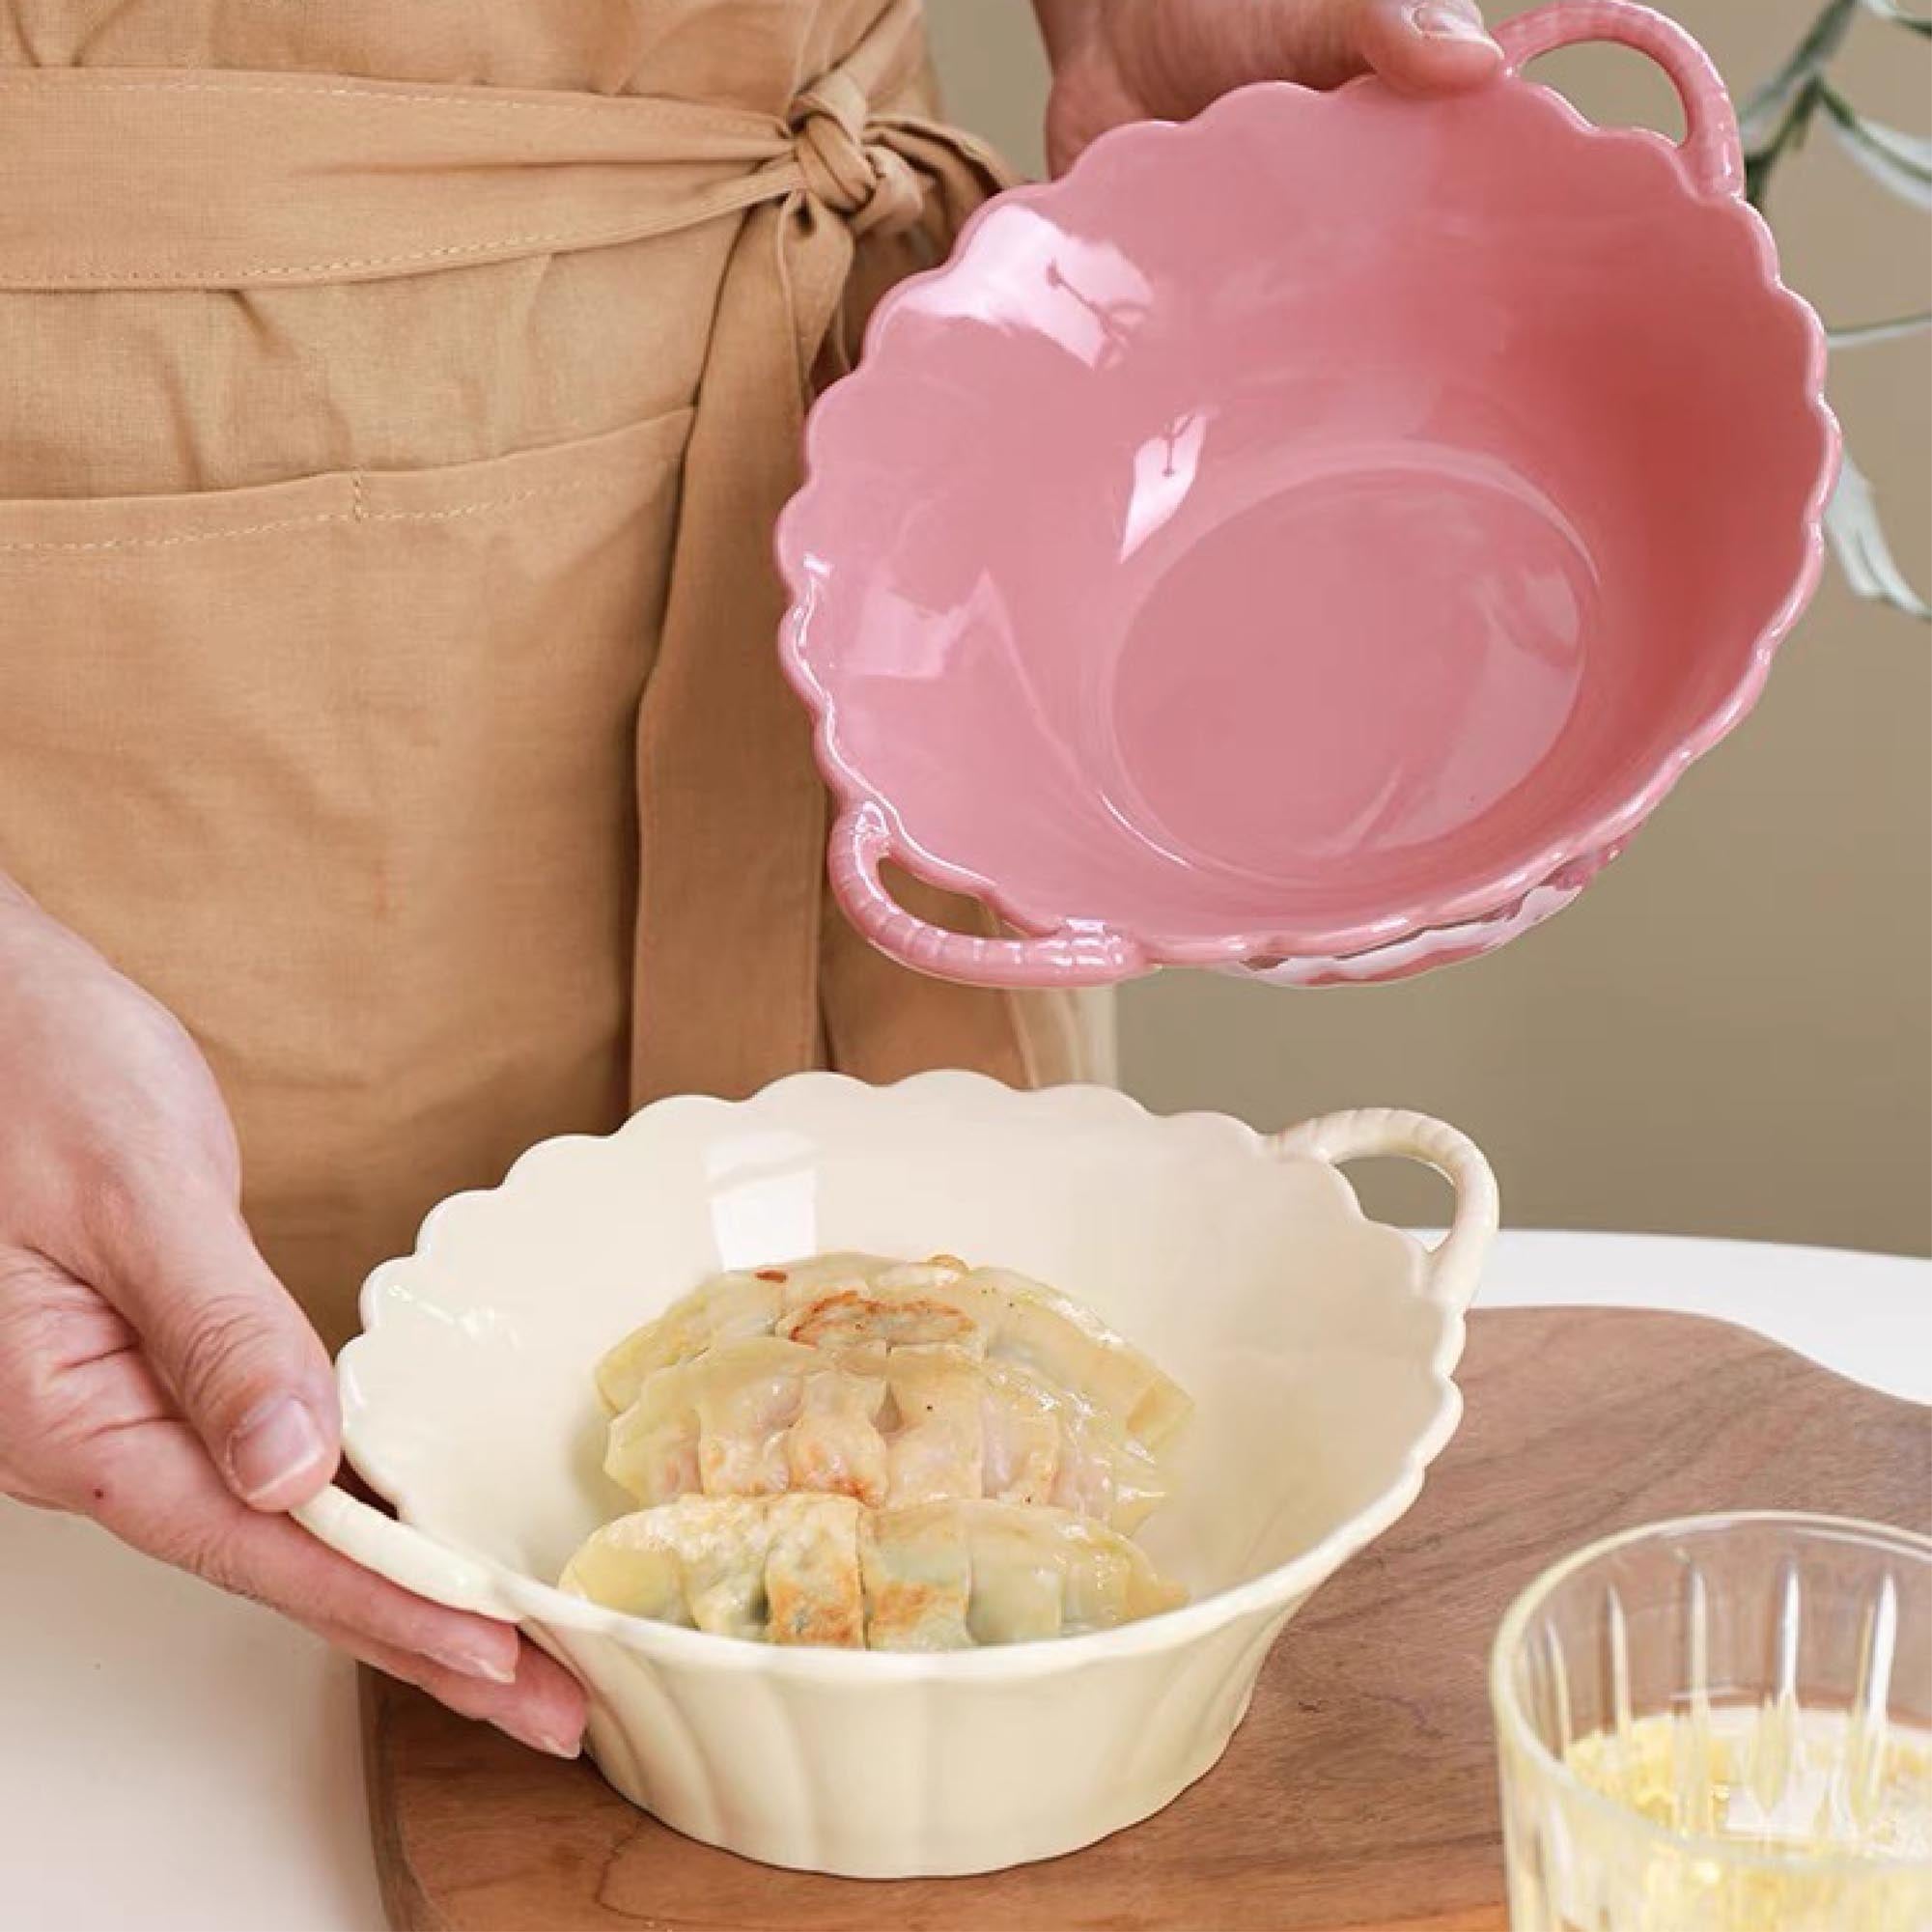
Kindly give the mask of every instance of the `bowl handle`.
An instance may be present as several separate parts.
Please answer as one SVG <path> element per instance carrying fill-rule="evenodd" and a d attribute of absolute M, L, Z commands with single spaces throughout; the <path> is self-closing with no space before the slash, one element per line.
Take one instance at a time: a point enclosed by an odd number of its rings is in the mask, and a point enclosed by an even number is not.
<path fill-rule="evenodd" d="M 1461 1132 L 1427 1115 L 1396 1109 L 1366 1108 L 1321 1116 L 1273 1136 L 1269 1145 L 1277 1155 L 1310 1157 L 1335 1167 L 1351 1160 L 1395 1156 L 1413 1159 L 1437 1170 L 1453 1187 L 1455 1198 L 1449 1231 L 1429 1254 L 1428 1290 L 1432 1298 L 1460 1312 L 1468 1307 L 1477 1288 L 1482 1265 L 1498 1226 L 1499 1196 L 1493 1170 L 1476 1144 Z"/>
<path fill-rule="evenodd" d="M 1706 194 L 1741 196 L 1745 182 L 1744 160 L 1735 112 L 1722 79 L 1701 45 L 1678 23 L 1633 0 L 1555 0 L 1498 23 L 1493 32 L 1505 50 L 1507 70 L 1518 73 L 1533 58 L 1559 47 L 1594 40 L 1615 42 L 1645 53 L 1665 69 L 1682 101 L 1687 130 L 1679 154 L 1694 184 Z"/>
<path fill-rule="evenodd" d="M 1002 988 L 1067 988 L 1114 984 L 1147 971 L 1149 963 L 1135 943 L 1101 926 L 1065 925 L 1056 933 L 1035 938 L 997 939 L 955 933 L 928 923 L 897 904 L 882 878 L 882 865 L 893 854 L 893 835 L 882 810 L 870 801 L 847 810 L 836 824 L 830 847 L 829 875 L 835 896 L 857 931 L 880 951 L 910 968 L 951 981 Z"/>
<path fill-rule="evenodd" d="M 449 1608 L 512 1622 L 518 1621 L 518 1611 L 506 1601 L 491 1566 L 458 1552 L 360 1500 L 339 1486 L 331 1485 L 291 1512 L 314 1536 L 349 1558 L 414 1594 Z"/>

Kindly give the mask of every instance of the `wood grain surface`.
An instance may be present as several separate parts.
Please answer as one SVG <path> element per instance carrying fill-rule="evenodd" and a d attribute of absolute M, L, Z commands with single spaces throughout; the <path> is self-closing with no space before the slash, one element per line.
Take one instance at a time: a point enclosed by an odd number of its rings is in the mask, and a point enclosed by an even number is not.
<path fill-rule="evenodd" d="M 1932 1528 L 1932 1412 L 1865 1390 L 1742 1330 L 1695 1318 L 1616 1310 L 1478 1311 L 1461 1373 L 1468 1416 L 1409 1516 L 1329 1583 L 1286 1629 L 1264 1670 L 1248 1719 L 1217 1769 L 1156 1818 L 1070 1858 L 982 1878 L 900 1882 L 839 1881 L 766 1868 L 682 1838 L 612 1794 L 589 1764 L 547 1761 L 387 1680 L 365 1677 L 365 1740 L 373 1829 L 385 1907 L 402 1932 L 1501 1932 L 1505 1919 L 1485 1669 L 1487 1647 L 1508 1600 L 1552 1559 L 1610 1530 L 1660 1518 L 1727 1508 L 1806 1508 Z"/>

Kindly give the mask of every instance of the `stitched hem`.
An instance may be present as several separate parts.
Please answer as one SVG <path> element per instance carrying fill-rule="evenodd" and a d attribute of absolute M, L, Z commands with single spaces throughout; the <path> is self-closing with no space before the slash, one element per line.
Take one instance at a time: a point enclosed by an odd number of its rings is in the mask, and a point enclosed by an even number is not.
<path fill-rule="evenodd" d="M 780 200 L 802 187 L 802 176 L 797 162 L 778 150 L 769 161 L 723 191 L 700 196 L 686 205 L 649 218 L 595 229 L 566 229 L 499 237 L 388 255 L 340 258 L 290 265 L 259 264 L 240 266 L 180 264 L 146 269 L 100 265 L 60 269 L 21 266 L 0 268 L 0 289 L 23 293 L 72 287 L 105 289 L 142 285 L 201 289 L 239 287 L 262 282 L 429 266 L 544 249 L 556 252 L 618 245 L 692 228 L 757 204 Z"/>
<path fill-rule="evenodd" d="M 369 512 L 362 494 L 361 476 L 353 475 L 353 503 L 347 509 L 221 529 L 176 533 L 168 536 L 40 543 L 0 543 L 0 554 L 25 555 L 162 550 L 175 547 L 342 523 L 374 524 L 444 521 L 506 510 L 530 501 L 577 493 L 628 480 L 620 477 L 558 482 L 495 498 L 429 510 Z"/>
<path fill-rule="evenodd" d="M 663 96 L 603 95 L 549 101 L 508 93 L 501 98 L 481 86 L 458 92 L 465 84 L 452 83 L 448 91 L 395 91 L 376 83 L 306 85 L 298 80 L 241 80 L 213 77 L 180 80 L 89 75 L 85 78 L 68 78 L 75 70 L 42 68 L 0 72 L 0 93 L 55 102 L 74 94 L 210 94 L 228 96 L 269 96 L 350 99 L 361 105 L 409 105 L 486 113 L 525 112 L 563 118 L 619 114 L 641 105 L 667 119 L 692 123 L 713 133 L 742 132 L 767 137 L 779 123 L 764 114 Z"/>

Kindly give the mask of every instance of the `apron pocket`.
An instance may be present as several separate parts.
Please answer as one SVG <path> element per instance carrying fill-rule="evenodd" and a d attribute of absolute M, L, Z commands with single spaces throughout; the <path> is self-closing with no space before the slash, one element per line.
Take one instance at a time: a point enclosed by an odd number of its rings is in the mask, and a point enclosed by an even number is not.
<path fill-rule="evenodd" d="M 339 1337 L 365 1268 L 408 1244 L 422 1210 L 454 1188 L 493 1182 L 523 1145 L 557 1130 L 607 1128 L 623 1116 L 636 864 L 635 714 L 659 634 L 688 410 L 606 435 L 432 472 L 350 472 L 213 494 L 0 503 L 0 866 L 177 1012 L 204 1043 L 242 1131 L 250 1214 L 271 1258 Z"/>

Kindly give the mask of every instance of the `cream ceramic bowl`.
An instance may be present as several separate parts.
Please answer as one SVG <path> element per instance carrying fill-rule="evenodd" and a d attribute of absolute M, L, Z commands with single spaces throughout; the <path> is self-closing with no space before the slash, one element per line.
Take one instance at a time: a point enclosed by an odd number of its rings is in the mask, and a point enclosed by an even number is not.
<path fill-rule="evenodd" d="M 1407 1510 L 1461 1414 L 1451 1375 L 1498 1204 L 1492 1173 L 1468 1138 L 1423 1116 L 1379 1109 L 1330 1116 L 1271 1138 L 1218 1115 L 1155 1118 L 1120 1095 L 1087 1087 L 1026 1094 L 951 1072 L 876 1090 L 830 1075 L 788 1078 L 743 1104 L 683 1098 L 649 1106 L 611 1137 L 553 1139 L 527 1153 L 497 1190 L 455 1196 L 429 1216 L 415 1252 L 374 1273 L 361 1302 L 365 1331 L 339 1359 L 349 1457 L 401 1516 L 396 1522 L 334 1488 L 299 1512 L 310 1530 L 362 1563 L 431 1598 L 514 1620 L 579 1675 L 590 1696 L 590 1749 L 615 1787 L 681 1832 L 768 1862 L 862 1877 L 962 1873 L 1053 1857 L 1147 1817 L 1216 1764 L 1242 1717 L 1274 1637 L 1321 1582 Z M 712 1273 L 845 1247 L 917 1255 L 941 1250 L 1022 1270 L 1078 1298 L 1148 1352 L 1196 1397 L 1176 1494 L 1140 1539 L 1193 1593 L 1186 1608 L 1107 1633 L 938 1656 L 767 1647 L 626 1617 L 548 1586 L 585 1534 L 629 1504 L 600 1471 L 603 1423 L 589 1374 L 604 1348 Z M 1457 1195 L 1449 1236 L 1435 1250 L 1364 1217 L 1334 1163 L 1381 1154 L 1410 1156 L 1444 1172 Z"/>

